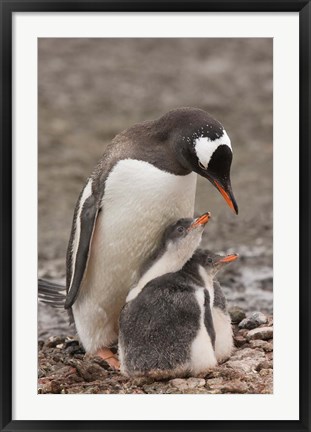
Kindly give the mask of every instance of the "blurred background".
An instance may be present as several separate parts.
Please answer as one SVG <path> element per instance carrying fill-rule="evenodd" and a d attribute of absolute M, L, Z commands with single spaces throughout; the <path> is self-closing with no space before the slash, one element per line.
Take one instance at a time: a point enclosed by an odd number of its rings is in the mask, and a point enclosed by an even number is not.
<path fill-rule="evenodd" d="M 272 313 L 272 260 L 273 182 L 272 178 L 273 156 L 272 78 L 273 43 L 270 39 L 70 39 L 38 39 L 38 84 L 39 145 L 38 188 L 39 199 L 38 218 L 39 276 L 61 282 L 65 281 L 65 255 L 70 232 L 74 207 L 82 186 L 111 139 L 118 133 L 135 123 L 159 117 L 171 109 L 184 106 L 198 107 L 207 111 L 222 123 L 231 139 L 234 157 L 231 172 L 232 185 L 239 207 L 239 215 L 235 216 L 217 191 L 205 180 L 199 178 L 196 200 L 196 212 L 211 211 L 213 215 L 202 244 L 213 251 L 238 252 L 241 259 L 218 276 L 232 305 L 239 305 L 247 311 L 256 310 Z M 57 334 L 69 334 L 66 313 L 39 304 L 39 337 Z"/>

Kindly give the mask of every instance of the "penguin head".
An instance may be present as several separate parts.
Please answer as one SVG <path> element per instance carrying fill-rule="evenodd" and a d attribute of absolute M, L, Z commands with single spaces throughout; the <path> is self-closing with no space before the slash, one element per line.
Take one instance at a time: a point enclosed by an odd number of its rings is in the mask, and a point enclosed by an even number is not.
<path fill-rule="evenodd" d="M 221 123 L 216 120 L 209 114 L 201 109 L 193 108 L 182 108 L 171 111 L 161 118 L 162 122 L 170 125 L 171 135 L 171 144 L 179 162 L 185 169 L 195 172 L 210 181 L 222 195 L 229 206 L 238 215 L 238 207 L 232 190 L 230 176 L 230 170 L 233 156 L 230 138 Z"/>
<path fill-rule="evenodd" d="M 226 265 L 232 262 L 237 260 L 239 256 L 238 254 L 232 254 L 224 256 L 216 254 L 208 250 L 203 250 L 205 251 L 201 251 L 201 259 L 200 259 L 202 264 L 205 268 L 208 273 L 212 276 L 215 276 L 218 272 L 220 270 Z"/>
<path fill-rule="evenodd" d="M 182 267 L 191 257 L 200 244 L 204 228 L 211 216 L 209 212 L 203 214 L 197 218 L 187 218 L 181 219 L 167 227 L 163 235 L 162 242 L 162 246 L 164 250 L 164 254 L 167 254 L 168 259 L 176 262 L 176 267 Z"/>

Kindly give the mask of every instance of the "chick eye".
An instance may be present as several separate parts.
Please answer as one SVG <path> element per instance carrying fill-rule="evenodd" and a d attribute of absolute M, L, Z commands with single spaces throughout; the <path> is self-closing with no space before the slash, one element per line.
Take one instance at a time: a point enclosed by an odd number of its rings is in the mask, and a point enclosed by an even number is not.
<path fill-rule="evenodd" d="M 206 170 L 205 166 L 199 161 L 198 160 L 198 164 L 201 169 Z"/>
<path fill-rule="evenodd" d="M 212 261 L 212 258 L 209 257 L 207 260 L 208 263 L 212 263 L 213 259 Z"/>
<path fill-rule="evenodd" d="M 177 228 L 177 230 L 179 233 L 183 233 L 184 231 L 184 227 L 180 226 Z"/>

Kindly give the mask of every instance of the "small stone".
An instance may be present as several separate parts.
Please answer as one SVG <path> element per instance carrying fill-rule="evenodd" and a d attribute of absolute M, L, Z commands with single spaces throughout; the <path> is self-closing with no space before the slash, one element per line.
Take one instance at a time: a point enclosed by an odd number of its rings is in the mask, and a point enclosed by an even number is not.
<path fill-rule="evenodd" d="M 250 330 L 258 327 L 263 324 L 267 324 L 267 318 L 263 313 L 259 312 L 254 312 L 248 317 L 242 320 L 239 324 L 239 328 L 243 329 L 247 329 Z"/>
<path fill-rule="evenodd" d="M 249 348 L 243 348 L 245 349 L 238 350 L 231 358 L 226 364 L 226 366 L 236 370 L 246 373 L 253 372 L 259 363 L 265 360 L 265 353 L 261 350 Z"/>
<path fill-rule="evenodd" d="M 53 368 L 54 370 L 49 374 L 48 378 L 51 379 L 59 379 L 66 378 L 66 382 L 68 378 L 68 377 L 74 374 L 76 374 L 76 369 L 71 366 L 62 366 L 57 368 Z"/>
<path fill-rule="evenodd" d="M 187 381 L 189 388 L 200 387 L 201 387 L 205 386 L 206 380 L 202 378 L 198 378 L 192 377 L 188 379 L 187 380 Z"/>
<path fill-rule="evenodd" d="M 271 361 L 263 361 L 261 362 L 257 365 L 257 366 L 255 370 L 258 372 L 259 372 L 263 369 L 272 369 L 273 367 L 273 362 Z"/>
<path fill-rule="evenodd" d="M 246 316 L 245 312 L 240 307 L 234 306 L 229 309 L 229 313 L 231 318 L 232 323 L 240 323 Z"/>
<path fill-rule="evenodd" d="M 57 381 L 51 381 L 51 393 L 55 394 L 59 394 L 61 391 L 61 386 L 59 382 Z"/>
<path fill-rule="evenodd" d="M 70 360 L 68 363 L 76 369 L 78 373 L 86 382 L 90 382 L 98 380 L 100 380 L 107 377 L 107 373 L 101 366 L 94 362 L 77 360 L 73 359 L 75 360 Z"/>
<path fill-rule="evenodd" d="M 79 345 L 76 345 L 72 344 L 74 345 L 69 345 L 65 350 L 66 352 L 70 354 L 74 354 L 76 357 L 77 359 L 77 354 L 80 355 L 85 353 L 84 349 Z"/>
<path fill-rule="evenodd" d="M 272 376 L 273 374 L 273 373 L 272 369 L 263 369 L 261 370 L 260 370 L 259 374 L 261 377 L 265 377 Z"/>
<path fill-rule="evenodd" d="M 247 393 L 248 389 L 248 385 L 244 382 L 243 381 L 235 380 L 236 381 L 229 382 L 222 386 L 222 392 L 225 393 L 235 393 L 242 394 Z"/>
<path fill-rule="evenodd" d="M 51 336 L 50 338 L 49 336 L 47 343 L 46 342 L 46 347 L 50 348 L 54 348 L 58 346 L 56 345 L 62 344 L 64 342 L 64 338 L 59 336 Z"/>
<path fill-rule="evenodd" d="M 57 381 L 51 381 L 47 380 L 43 381 L 42 378 L 40 381 L 39 379 L 38 392 L 38 393 L 43 394 L 48 394 L 50 393 L 55 394 L 59 394 L 61 391 L 61 386 L 59 382 Z"/>
<path fill-rule="evenodd" d="M 268 321 L 267 325 L 269 326 L 273 326 L 273 316 L 268 316 Z"/>
<path fill-rule="evenodd" d="M 44 370 L 40 368 L 38 370 L 38 377 L 39 379 L 45 377 L 46 374 Z"/>
<path fill-rule="evenodd" d="M 177 379 L 170 380 L 169 383 L 172 386 L 182 391 L 188 389 L 187 381 L 185 379 L 175 378 Z"/>
<path fill-rule="evenodd" d="M 211 389 L 220 388 L 223 382 L 223 378 L 221 377 L 216 378 L 208 379 L 206 383 L 208 388 Z"/>
<path fill-rule="evenodd" d="M 253 348 L 260 348 L 264 350 L 265 352 L 269 352 L 273 351 L 273 346 L 272 342 L 269 342 L 261 340 L 250 340 L 250 346 Z"/>
<path fill-rule="evenodd" d="M 236 347 L 241 347 L 247 342 L 245 338 L 243 336 L 239 335 L 238 335 L 234 337 L 234 343 Z"/>
<path fill-rule="evenodd" d="M 66 348 L 73 345 L 79 345 L 79 341 L 78 340 L 71 337 L 66 337 L 64 345 L 65 349 Z"/>
<path fill-rule="evenodd" d="M 244 329 L 242 329 L 238 330 L 238 334 L 237 332 L 238 335 L 243 337 L 246 338 L 247 333 L 248 335 L 248 330 Z"/>
<path fill-rule="evenodd" d="M 164 394 L 168 393 L 172 394 L 176 391 L 171 387 L 168 387 L 166 383 L 158 382 L 154 382 L 153 384 L 145 385 L 143 387 L 144 392 L 148 393 L 149 394 Z"/>
<path fill-rule="evenodd" d="M 59 354 L 54 354 L 52 358 L 54 362 L 57 362 L 62 361 L 62 356 Z"/>
<path fill-rule="evenodd" d="M 177 389 L 182 391 L 195 388 L 202 387 L 205 385 L 205 379 L 201 378 L 192 378 L 186 379 L 176 378 L 169 381 L 169 384 Z"/>
<path fill-rule="evenodd" d="M 272 338 L 273 338 L 273 328 L 271 327 L 259 327 L 261 328 L 254 329 L 249 331 L 246 337 L 248 341 L 253 340 L 259 339 L 264 340 L 268 340 Z"/>

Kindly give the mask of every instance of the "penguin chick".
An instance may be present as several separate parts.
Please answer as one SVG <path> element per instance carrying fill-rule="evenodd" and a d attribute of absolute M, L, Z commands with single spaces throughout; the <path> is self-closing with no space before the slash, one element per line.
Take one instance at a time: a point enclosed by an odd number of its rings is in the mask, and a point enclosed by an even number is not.
<path fill-rule="evenodd" d="M 208 250 L 203 250 L 199 249 L 195 253 L 187 265 L 190 270 L 195 274 L 196 272 L 200 274 L 208 291 L 211 298 L 213 323 L 215 331 L 215 354 L 218 362 L 222 362 L 229 358 L 233 349 L 233 336 L 230 316 L 227 310 L 227 304 L 226 299 L 220 284 L 216 278 L 216 275 L 225 265 L 234 261 L 238 258 L 238 254 L 233 254 L 225 256 L 218 255 Z"/>
<path fill-rule="evenodd" d="M 209 218 L 209 214 L 205 214 L 197 219 L 183 219 L 168 227 L 163 236 L 161 244 L 157 251 L 142 270 L 140 279 L 135 287 L 129 292 L 126 303 L 121 312 L 119 326 L 119 356 L 121 363 L 121 372 L 128 376 L 150 376 L 154 378 L 164 378 L 189 375 L 196 376 L 217 364 L 214 352 L 215 335 L 211 313 L 209 292 L 206 290 L 201 276 L 192 273 L 192 268 L 188 268 L 186 262 L 190 259 L 200 242 L 204 226 Z"/>

